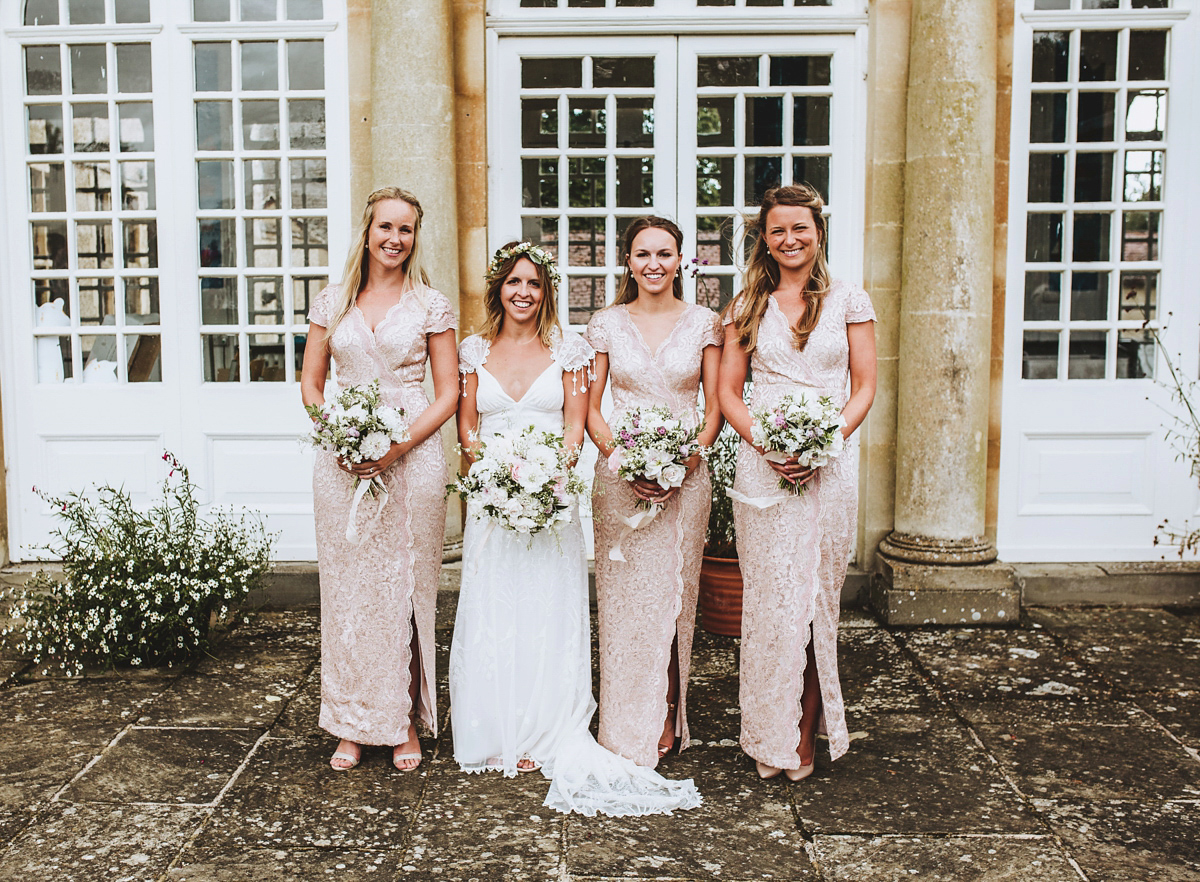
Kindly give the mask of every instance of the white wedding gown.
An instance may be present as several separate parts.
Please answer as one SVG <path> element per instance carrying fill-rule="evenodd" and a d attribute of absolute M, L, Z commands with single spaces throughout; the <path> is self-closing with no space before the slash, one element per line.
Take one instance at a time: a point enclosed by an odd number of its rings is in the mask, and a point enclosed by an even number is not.
<path fill-rule="evenodd" d="M 499 771 L 509 777 L 517 775 L 517 761 L 526 756 L 540 764 L 542 774 L 552 782 L 544 804 L 559 811 L 620 816 L 664 813 L 700 805 L 700 796 L 691 780 L 673 781 L 599 747 L 587 729 L 596 706 L 591 687 L 588 587 L 584 542 L 578 516 L 554 533 L 546 530 L 531 537 L 508 531 L 481 516 L 476 504 L 469 503 L 464 538 L 463 574 L 450 659 L 451 716 L 455 759 L 465 772 Z M 519 401 L 514 401 L 484 367 L 489 344 L 478 336 L 469 337 L 460 345 L 460 371 L 478 374 L 477 399 L 481 438 L 521 432 L 529 426 L 557 432 L 563 431 L 563 372 L 579 372 L 580 390 L 593 351 L 577 334 L 566 333 L 551 350 L 555 360 L 535 381 Z"/>

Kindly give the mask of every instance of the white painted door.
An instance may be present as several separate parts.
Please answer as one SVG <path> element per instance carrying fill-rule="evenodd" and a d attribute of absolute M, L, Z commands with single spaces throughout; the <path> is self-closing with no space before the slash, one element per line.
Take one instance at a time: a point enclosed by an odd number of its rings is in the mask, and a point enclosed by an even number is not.
<path fill-rule="evenodd" d="M 5 202 L 10 208 L 0 221 L 2 348 L 11 555 L 18 560 L 37 556 L 55 520 L 32 486 L 57 495 L 96 484 L 122 485 L 144 503 L 165 474 L 161 453 L 170 448 L 188 467 L 206 505 L 244 504 L 265 513 L 282 559 L 314 559 L 309 457 L 295 441 L 306 425 L 297 389 L 308 302 L 328 279 L 330 254 L 343 254 L 346 222 L 345 11 L 341 0 L 125 4 L 44 1 L 0 4 L 4 25 L 0 152 Z"/>
<path fill-rule="evenodd" d="M 1090 4 L 1029 0 L 1018 5 L 1014 78 L 1012 178 L 998 540 L 1001 558 L 1010 561 L 1147 560 L 1165 554 L 1153 543 L 1164 518 L 1179 524 L 1197 512 L 1197 483 L 1164 436 L 1175 407 L 1165 387 L 1165 356 L 1146 328 L 1159 328 L 1172 361 L 1195 377 L 1198 346 L 1197 250 L 1194 245 L 1200 182 L 1191 165 L 1200 124 L 1197 89 L 1182 86 L 1200 81 L 1197 14 L 1191 3 L 1177 2 L 1169 9 L 1146 9 L 1125 0 L 1111 10 L 1090 9 Z"/>

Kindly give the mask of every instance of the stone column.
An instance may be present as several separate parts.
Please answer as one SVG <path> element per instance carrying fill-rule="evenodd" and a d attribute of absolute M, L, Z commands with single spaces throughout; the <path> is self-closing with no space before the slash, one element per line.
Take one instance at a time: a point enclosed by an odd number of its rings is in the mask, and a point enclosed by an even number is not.
<path fill-rule="evenodd" d="M 485 288 L 484 276 L 489 258 L 487 234 L 488 204 L 485 69 L 486 0 L 453 0 L 454 13 L 456 113 L 455 117 L 458 209 L 460 298 L 459 302 L 462 336 L 477 330 L 484 318 L 483 299 Z"/>
<path fill-rule="evenodd" d="M 996 548 L 984 537 L 985 519 L 994 221 L 994 188 L 997 80 L 996 57 L 996 0 L 914 0 L 912 8 L 907 109 L 902 285 L 900 314 L 897 413 L 895 528 L 879 545 L 872 599 L 890 621 L 899 623 L 1015 621 L 1019 606 L 1009 570 L 993 564 Z"/>
<path fill-rule="evenodd" d="M 393 184 L 412 191 L 420 200 L 424 213 L 421 235 L 423 262 L 433 285 L 459 307 L 459 248 L 456 170 L 454 37 L 451 0 L 376 0 L 371 9 L 371 143 L 372 189 Z M 459 506 L 449 505 L 447 515 L 447 542 L 452 542 L 462 535 Z M 451 419 L 441 433 L 452 468 L 457 464 L 455 426 Z"/>

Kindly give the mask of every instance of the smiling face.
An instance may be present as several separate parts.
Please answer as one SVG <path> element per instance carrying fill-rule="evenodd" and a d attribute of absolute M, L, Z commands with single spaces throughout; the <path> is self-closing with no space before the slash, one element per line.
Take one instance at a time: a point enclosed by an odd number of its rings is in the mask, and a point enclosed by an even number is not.
<path fill-rule="evenodd" d="M 765 241 L 769 252 L 781 268 L 796 271 L 811 270 L 821 246 L 820 233 L 812 211 L 808 206 L 777 205 L 768 211 L 764 232 Z"/>
<path fill-rule="evenodd" d="M 402 268 L 412 252 L 416 236 L 417 214 L 412 205 L 400 199 L 385 199 L 376 204 L 372 221 L 368 231 L 367 248 L 370 271 L 390 272 Z"/>
<path fill-rule="evenodd" d="M 639 293 L 656 294 L 672 290 L 674 278 L 678 272 L 682 258 L 674 238 L 667 230 L 655 227 L 648 227 L 636 235 L 629 249 L 628 266 Z"/>
<path fill-rule="evenodd" d="M 543 289 L 542 276 L 533 262 L 527 258 L 519 258 L 500 287 L 500 299 L 505 315 L 505 320 L 521 324 L 536 322 L 545 293 Z"/>

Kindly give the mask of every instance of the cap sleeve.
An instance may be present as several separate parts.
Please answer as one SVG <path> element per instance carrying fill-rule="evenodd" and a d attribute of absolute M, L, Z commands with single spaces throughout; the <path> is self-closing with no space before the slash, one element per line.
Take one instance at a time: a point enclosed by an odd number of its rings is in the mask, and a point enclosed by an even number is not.
<path fill-rule="evenodd" d="M 722 326 L 733 324 L 735 314 L 740 310 L 743 294 L 738 294 L 720 314 L 718 320 Z"/>
<path fill-rule="evenodd" d="M 876 321 L 876 316 L 868 294 L 864 289 L 856 285 L 848 285 L 848 296 L 846 310 L 846 323 L 859 323 L 871 321 Z"/>
<path fill-rule="evenodd" d="M 610 350 L 609 317 L 609 309 L 604 309 L 593 315 L 586 328 L 585 337 L 586 341 L 594 351 L 606 353 Z"/>
<path fill-rule="evenodd" d="M 341 290 L 341 284 L 331 284 L 325 286 L 318 294 L 310 308 L 308 319 L 313 324 L 326 328 L 328 327 L 336 307 L 336 302 Z"/>
<path fill-rule="evenodd" d="M 573 372 L 581 370 L 588 366 L 594 356 L 595 350 L 581 335 L 570 331 L 564 331 L 552 348 L 552 356 L 564 371 Z"/>
<path fill-rule="evenodd" d="M 458 349 L 459 359 L 459 372 L 463 374 L 476 372 L 479 367 L 485 363 L 490 349 L 490 343 L 478 334 L 470 336 L 463 340 Z"/>
<path fill-rule="evenodd" d="M 425 294 L 426 315 L 424 331 L 427 334 L 436 334 L 448 330 L 457 328 L 457 319 L 450 301 L 441 292 L 434 289 L 426 289 Z"/>
<path fill-rule="evenodd" d="M 700 318 L 702 325 L 702 330 L 700 344 L 701 348 L 712 345 L 719 346 L 724 345 L 725 331 L 720 316 L 707 307 L 697 307 L 703 312 Z"/>

